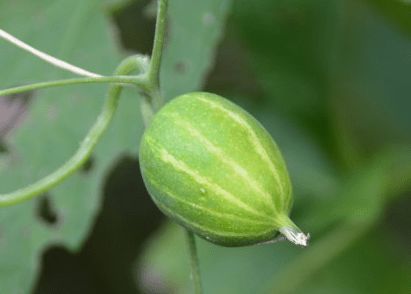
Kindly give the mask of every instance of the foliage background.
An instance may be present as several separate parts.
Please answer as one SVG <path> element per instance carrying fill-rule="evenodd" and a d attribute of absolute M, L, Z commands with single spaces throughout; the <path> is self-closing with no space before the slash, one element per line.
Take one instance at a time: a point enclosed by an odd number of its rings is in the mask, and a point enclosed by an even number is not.
<path fill-rule="evenodd" d="M 218 93 L 242 105 L 259 119 L 275 138 L 283 152 L 291 173 L 295 195 L 294 220 L 314 237 L 308 249 L 295 248 L 286 243 L 242 248 L 223 248 L 199 240 L 200 258 L 206 293 L 382 293 L 408 293 L 411 289 L 411 234 L 410 230 L 411 152 L 411 6 L 408 1 L 362 0 L 260 0 L 256 1 L 236 0 L 171 0 L 168 36 L 161 75 L 167 99 L 186 92 L 201 89 Z M 67 182 L 38 199 L 18 206 L 0 209 L 0 293 L 191 293 L 186 250 L 181 230 L 166 220 L 153 205 L 144 188 L 138 168 L 138 145 L 143 129 L 137 92 L 127 90 L 114 123 L 86 167 Z M 0 0 L 0 27 L 40 49 L 93 71 L 110 74 L 123 56 L 135 52 L 149 54 L 153 37 L 155 2 L 143 0 L 18 0 L 14 1 Z M 39 178 L 60 165 L 76 148 L 101 107 L 105 87 L 100 85 L 48 90 L 0 100 L 0 192 L 6 192 Z M 68 76 L 4 42 L 0 42 L 0 88 Z"/>

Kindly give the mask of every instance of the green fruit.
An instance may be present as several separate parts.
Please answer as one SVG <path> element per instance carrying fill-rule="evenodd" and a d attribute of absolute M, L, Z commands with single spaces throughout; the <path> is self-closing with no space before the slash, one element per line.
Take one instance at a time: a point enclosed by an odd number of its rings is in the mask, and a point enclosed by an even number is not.
<path fill-rule="evenodd" d="M 279 231 L 289 240 L 300 245 L 306 245 L 308 238 L 294 224 L 288 217 L 292 204 L 292 196 L 291 185 L 286 166 L 279 150 L 269 133 L 249 114 L 238 106 L 215 94 L 195 92 L 183 95 L 174 99 L 162 108 L 154 117 L 143 137 L 140 149 L 140 165 L 145 184 L 153 200 L 164 213 L 185 227 L 211 242 L 226 246 L 238 246 L 269 242 L 275 238 Z"/>

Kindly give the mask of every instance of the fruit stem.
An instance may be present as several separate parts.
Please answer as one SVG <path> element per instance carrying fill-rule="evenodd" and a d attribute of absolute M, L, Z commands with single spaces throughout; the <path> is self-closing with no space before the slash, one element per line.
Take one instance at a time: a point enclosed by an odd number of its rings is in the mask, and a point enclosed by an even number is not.
<path fill-rule="evenodd" d="M 190 255 L 191 271 L 194 288 L 196 294 L 201 294 L 202 292 L 201 278 L 199 266 L 199 262 L 196 244 L 195 236 L 193 233 L 186 229 L 187 242 L 188 244 Z"/>

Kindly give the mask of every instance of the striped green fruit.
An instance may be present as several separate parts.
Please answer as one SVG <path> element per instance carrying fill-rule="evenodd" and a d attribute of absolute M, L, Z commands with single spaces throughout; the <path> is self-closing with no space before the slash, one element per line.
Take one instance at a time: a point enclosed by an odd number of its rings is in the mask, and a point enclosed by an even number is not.
<path fill-rule="evenodd" d="M 163 212 L 183 226 L 200 236 L 214 243 L 226 246 L 241 246 L 274 241 L 279 231 L 293 243 L 305 246 L 308 239 L 288 217 L 292 204 L 292 196 L 291 185 L 286 166 L 279 150 L 272 138 L 257 120 L 240 107 L 215 94 L 195 92 L 177 97 L 162 108 L 154 117 L 150 125 L 145 131 L 140 148 L 140 166 L 145 184 L 153 200 Z"/>

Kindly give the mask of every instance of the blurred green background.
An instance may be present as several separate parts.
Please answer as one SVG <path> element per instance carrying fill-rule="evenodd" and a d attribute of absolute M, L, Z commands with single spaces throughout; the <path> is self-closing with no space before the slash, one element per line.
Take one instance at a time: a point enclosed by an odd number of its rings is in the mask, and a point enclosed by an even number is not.
<path fill-rule="evenodd" d="M 167 100 L 188 91 L 203 90 L 217 93 L 240 104 L 260 120 L 273 136 L 282 150 L 292 178 L 295 201 L 292 218 L 313 237 L 310 246 L 304 249 L 285 243 L 239 248 L 224 248 L 199 240 L 199 252 L 205 293 L 222 294 L 273 293 L 411 294 L 411 2 L 404 0 L 170 0 L 169 25 L 162 72 L 162 87 Z M 85 168 L 62 185 L 39 198 L 21 205 L 0 210 L 0 293 L 157 293 L 192 293 L 187 250 L 182 229 L 164 218 L 151 201 L 144 187 L 138 167 L 138 144 L 143 130 L 138 93 L 127 89 L 112 127 Z M 155 2 L 146 0 L 0 0 L 0 27 L 42 50 L 80 66 L 109 75 L 121 58 L 134 52 L 150 54 L 154 28 Z M 44 176 L 62 163 L 75 149 L 98 113 L 106 87 L 100 85 L 48 90 L 17 97 L 0 97 L 0 192 L 7 192 Z M 0 40 L 0 88 L 38 81 L 70 77 Z"/>

